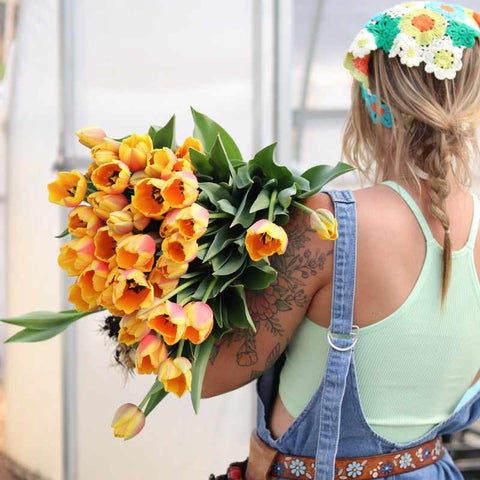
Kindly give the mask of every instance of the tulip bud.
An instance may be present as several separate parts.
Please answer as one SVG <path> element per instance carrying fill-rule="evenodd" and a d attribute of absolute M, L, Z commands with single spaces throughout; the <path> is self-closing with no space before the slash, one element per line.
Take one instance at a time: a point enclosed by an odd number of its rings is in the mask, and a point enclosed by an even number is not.
<path fill-rule="evenodd" d="M 136 405 L 128 403 L 121 406 L 116 412 L 111 425 L 114 431 L 114 436 L 127 440 L 135 436 L 143 429 L 145 422 L 145 415 Z"/>
<path fill-rule="evenodd" d="M 151 155 L 151 152 L 153 148 L 153 144 L 149 135 L 142 135 L 132 134 L 131 136 L 123 140 L 122 141 L 119 150 L 119 157 L 130 169 L 133 172 L 144 170 Z"/>
<path fill-rule="evenodd" d="M 92 127 L 86 127 L 79 130 L 76 133 L 79 139 L 80 143 L 89 148 L 91 148 L 103 142 L 103 141 L 106 136 L 106 134 L 100 127 L 94 126 Z"/>
<path fill-rule="evenodd" d="M 168 352 L 167 348 L 160 338 L 153 334 L 149 334 L 143 338 L 137 348 L 135 360 L 137 372 L 139 374 L 158 374 L 160 364 L 168 358 Z"/>
<path fill-rule="evenodd" d="M 186 357 L 178 357 L 176 358 L 167 358 L 160 366 L 158 376 L 159 381 L 163 383 L 165 391 L 168 392 L 173 393 L 179 397 L 183 396 L 186 391 L 191 391 L 192 374 L 191 369 L 191 363 Z"/>
<path fill-rule="evenodd" d="M 129 233 L 133 230 L 133 219 L 132 214 L 125 210 L 123 210 L 111 213 L 107 221 L 108 226 L 112 235 L 117 236 L 121 236 L 125 235 Z"/>
<path fill-rule="evenodd" d="M 245 245 L 250 257 L 254 261 L 258 261 L 275 253 L 280 254 L 284 254 L 286 250 L 288 242 L 287 234 L 283 228 L 265 219 L 262 219 L 253 224 L 247 231 L 245 242 Z"/>
<path fill-rule="evenodd" d="M 327 240 L 335 240 L 338 236 L 338 226 L 336 218 L 330 210 L 322 208 L 320 208 L 310 215 L 310 224 L 312 228 L 316 231 L 319 238 Z"/>
<path fill-rule="evenodd" d="M 103 142 L 99 144 L 92 148 L 91 153 L 92 157 L 97 165 L 109 162 L 113 160 L 119 160 L 118 154 L 119 150 L 120 142 L 109 138 L 105 138 Z"/>
<path fill-rule="evenodd" d="M 120 329 L 118 337 L 118 342 L 123 343 L 127 345 L 132 345 L 139 342 L 149 334 L 151 330 L 146 319 L 143 319 L 138 316 L 136 312 L 131 314 L 123 316 L 122 320 L 120 322 Z"/>
<path fill-rule="evenodd" d="M 214 323 L 213 312 L 209 305 L 203 302 L 191 302 L 184 307 L 185 314 L 187 319 L 187 328 L 183 336 L 183 339 L 188 340 L 195 344 L 203 343 L 210 334 L 213 328 Z"/>
<path fill-rule="evenodd" d="M 97 216 L 98 216 L 103 220 L 107 220 L 112 212 L 119 211 L 126 207 L 129 202 L 125 196 L 121 194 L 108 194 L 104 192 L 94 192 L 87 197 L 87 201 L 92 205 Z"/>

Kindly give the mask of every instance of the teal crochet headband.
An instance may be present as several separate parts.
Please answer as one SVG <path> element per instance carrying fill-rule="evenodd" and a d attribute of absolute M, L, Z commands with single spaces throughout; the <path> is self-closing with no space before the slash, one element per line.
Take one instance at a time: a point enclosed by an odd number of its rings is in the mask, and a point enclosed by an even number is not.
<path fill-rule="evenodd" d="M 411 67 L 418 67 L 424 62 L 426 72 L 433 73 L 438 80 L 454 79 L 456 74 L 462 67 L 462 59 L 465 48 L 472 48 L 480 34 L 480 14 L 461 6 L 435 2 L 412 2 L 398 5 L 375 16 L 365 25 L 353 41 L 345 58 L 344 65 L 357 80 L 367 89 L 369 88 L 368 73 L 370 53 L 378 49 L 384 50 L 390 58 L 399 57 L 402 64 Z"/>

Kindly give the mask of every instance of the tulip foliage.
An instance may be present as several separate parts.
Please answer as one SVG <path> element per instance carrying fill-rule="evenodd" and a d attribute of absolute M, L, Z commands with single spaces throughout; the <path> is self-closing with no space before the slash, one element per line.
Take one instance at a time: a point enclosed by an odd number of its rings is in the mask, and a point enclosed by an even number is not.
<path fill-rule="evenodd" d="M 244 160 L 237 145 L 224 129 L 208 117 L 192 109 L 195 127 L 193 135 L 178 146 L 175 139 L 175 117 L 162 127 L 152 126 L 146 135 L 133 134 L 121 139 L 109 138 L 98 126 L 77 131 L 81 143 L 90 149 L 92 160 L 87 172 L 60 172 L 57 179 L 48 185 L 50 201 L 69 208 L 67 228 L 59 237 L 70 235 L 70 239 L 61 246 L 58 264 L 75 280 L 69 288 L 69 299 L 76 309 L 60 312 L 36 312 L 4 321 L 24 328 L 6 341 L 13 342 L 34 342 L 51 338 L 82 317 L 103 310 L 120 318 L 117 341 L 134 349 L 136 373 L 155 376 L 154 384 L 139 406 L 128 404 L 118 409 L 112 424 L 116 437 L 131 438 L 143 428 L 145 418 L 169 392 L 181 396 L 190 390 L 194 409 L 198 411 L 204 373 L 215 341 L 235 328 L 256 330 L 248 309 L 245 290 L 265 290 L 277 277 L 268 257 L 284 254 L 289 240 L 283 227 L 288 221 L 292 207 L 310 212 L 312 226 L 321 238 L 335 240 L 337 233 L 336 218 L 328 211 L 313 211 L 302 204 L 302 200 L 320 191 L 328 182 L 353 168 L 345 164 L 315 166 L 299 176 L 274 161 L 275 144 L 258 152 L 249 162 Z"/>

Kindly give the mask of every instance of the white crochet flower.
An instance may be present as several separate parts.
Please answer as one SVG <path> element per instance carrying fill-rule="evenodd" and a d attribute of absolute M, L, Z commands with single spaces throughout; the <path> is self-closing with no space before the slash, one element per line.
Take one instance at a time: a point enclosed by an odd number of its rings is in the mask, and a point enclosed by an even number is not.
<path fill-rule="evenodd" d="M 401 32 L 395 39 L 393 46 L 389 54 L 390 59 L 399 55 L 401 63 L 409 67 L 418 67 L 424 59 L 424 47 L 417 43 L 417 41 L 412 37 Z"/>
<path fill-rule="evenodd" d="M 351 45 L 349 50 L 355 58 L 362 58 L 369 54 L 372 51 L 377 49 L 377 47 L 374 35 L 366 29 L 364 27 L 355 38 Z"/>
<path fill-rule="evenodd" d="M 458 47 L 454 46 L 451 38 L 446 36 L 440 39 L 435 40 L 425 48 L 424 55 L 424 60 L 426 64 L 425 68 L 426 72 L 434 74 L 437 79 L 442 80 L 455 78 L 457 72 L 461 70 L 463 64 L 462 62 L 463 52 L 465 47 Z"/>

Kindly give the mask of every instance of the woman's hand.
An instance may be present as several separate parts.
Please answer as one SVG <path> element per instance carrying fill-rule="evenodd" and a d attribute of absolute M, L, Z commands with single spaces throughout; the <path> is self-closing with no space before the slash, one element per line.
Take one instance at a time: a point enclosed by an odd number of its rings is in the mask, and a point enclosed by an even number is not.
<path fill-rule="evenodd" d="M 283 256 L 274 255 L 271 259 L 271 265 L 279 272 L 276 280 L 266 291 L 248 291 L 247 296 L 249 310 L 256 327 L 256 332 L 236 327 L 222 338 L 216 341 L 206 371 L 202 393 L 203 398 L 213 397 L 240 387 L 260 376 L 266 370 L 273 365 L 285 349 L 297 328 L 302 321 L 313 297 L 321 289 L 330 283 L 332 275 L 334 242 L 319 239 L 315 231 L 311 229 L 309 215 L 302 211 L 295 209 L 286 229 L 289 240 L 286 252 Z M 320 193 L 308 200 L 307 204 L 311 209 L 326 208 L 333 212 L 333 203 L 327 193 Z"/>

